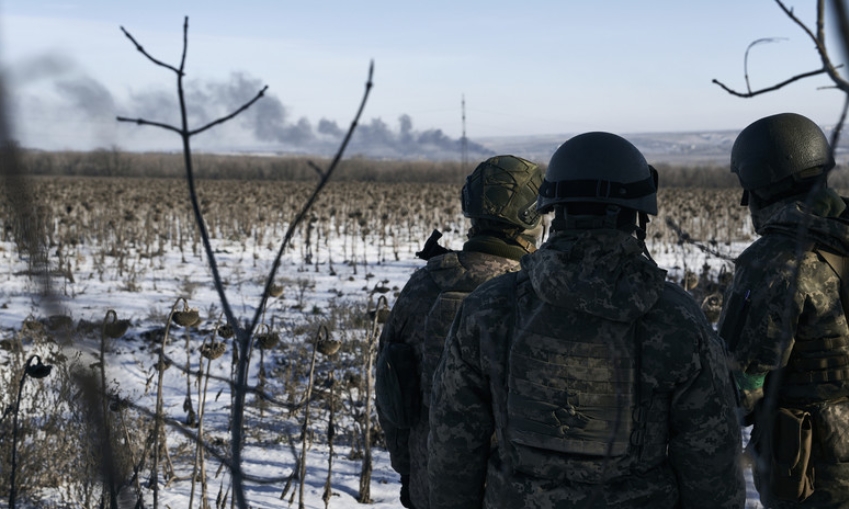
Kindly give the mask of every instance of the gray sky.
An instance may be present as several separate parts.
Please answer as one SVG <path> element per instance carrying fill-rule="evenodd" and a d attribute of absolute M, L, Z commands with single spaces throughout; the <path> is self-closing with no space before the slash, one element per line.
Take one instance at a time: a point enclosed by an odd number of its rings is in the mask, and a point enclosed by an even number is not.
<path fill-rule="evenodd" d="M 446 143 L 462 136 L 461 97 L 465 98 L 467 137 L 572 134 L 593 130 L 627 133 L 741 129 L 761 116 L 786 111 L 803 113 L 822 125 L 835 124 L 844 97 L 822 77 L 797 82 L 780 91 L 750 99 L 735 98 L 710 82 L 715 78 L 739 90 L 745 90 L 743 59 L 748 44 L 760 38 L 782 38 L 776 42 L 754 45 L 749 54 L 749 78 L 753 89 L 764 88 L 798 73 L 815 70 L 822 64 L 808 36 L 770 0 L 656 1 L 615 0 L 595 1 L 433 1 L 412 3 L 396 1 L 286 0 L 149 0 L 129 3 L 110 0 L 6 0 L 0 4 L 0 62 L 14 112 L 15 133 L 24 145 L 50 149 L 108 147 L 167 150 L 180 148 L 176 135 L 113 121 L 119 115 L 175 122 L 175 75 L 145 60 L 119 29 L 123 26 L 155 57 L 173 65 L 179 64 L 184 16 L 189 16 L 189 42 L 186 69 L 192 119 L 197 125 L 252 97 L 264 84 L 269 86 L 268 96 L 255 105 L 249 117 L 196 139 L 196 147 L 292 146 L 330 137 L 338 130 L 347 128 L 362 95 L 370 60 L 375 62 L 374 88 L 362 120 L 372 128 L 362 133 L 376 140 L 389 137 L 400 146 L 405 135 L 416 140 L 426 135 Z M 814 2 L 790 1 L 798 16 L 813 25 Z"/>

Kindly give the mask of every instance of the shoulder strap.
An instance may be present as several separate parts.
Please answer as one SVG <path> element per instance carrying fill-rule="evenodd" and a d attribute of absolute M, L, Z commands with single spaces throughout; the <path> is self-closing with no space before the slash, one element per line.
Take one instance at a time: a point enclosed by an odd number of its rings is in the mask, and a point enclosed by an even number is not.
<path fill-rule="evenodd" d="M 640 317 L 634 324 L 634 338 L 635 346 L 634 350 L 635 360 L 635 374 L 636 378 L 635 383 L 637 393 L 636 398 L 637 403 L 632 417 L 634 422 L 634 427 L 630 439 L 631 443 L 636 449 L 637 458 L 643 459 L 643 449 L 648 420 L 648 415 L 652 404 L 653 390 L 651 384 L 644 380 L 642 368 L 643 368 L 643 335 L 641 331 L 643 317 Z"/>
<path fill-rule="evenodd" d="M 849 317 L 849 281 L 846 280 L 849 275 L 849 257 L 841 256 L 816 246 L 814 250 L 832 269 L 836 273 L 840 280 L 840 298 L 842 307 L 844 312 L 844 316 Z"/>

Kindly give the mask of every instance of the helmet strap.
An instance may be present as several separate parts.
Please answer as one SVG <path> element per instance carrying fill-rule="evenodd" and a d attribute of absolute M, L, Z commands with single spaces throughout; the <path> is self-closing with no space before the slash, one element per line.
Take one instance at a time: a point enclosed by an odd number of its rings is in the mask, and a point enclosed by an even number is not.
<path fill-rule="evenodd" d="M 650 221 L 647 213 L 640 211 L 639 210 L 638 215 L 639 226 L 635 228 L 634 232 L 640 241 L 645 241 L 647 234 L 647 226 Z"/>
<path fill-rule="evenodd" d="M 827 180 L 823 177 L 827 174 L 822 173 L 808 178 L 800 178 L 796 175 L 793 175 L 769 186 L 751 190 L 748 194 L 747 204 L 750 203 L 757 208 L 762 208 L 777 202 L 782 201 L 795 196 L 803 196 L 811 193 L 814 188 L 827 188 Z"/>

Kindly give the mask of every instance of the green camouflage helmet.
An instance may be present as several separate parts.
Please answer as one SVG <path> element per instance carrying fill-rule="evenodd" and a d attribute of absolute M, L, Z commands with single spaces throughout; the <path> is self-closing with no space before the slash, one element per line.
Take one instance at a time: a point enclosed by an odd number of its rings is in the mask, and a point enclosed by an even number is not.
<path fill-rule="evenodd" d="M 731 172 L 736 174 L 744 190 L 748 191 L 768 188 L 791 177 L 796 181 L 819 175 L 834 167 L 835 163 L 828 141 L 820 128 L 808 118 L 794 113 L 783 113 L 762 118 L 751 124 L 740 132 L 733 146 L 731 154 Z"/>
<path fill-rule="evenodd" d="M 525 229 L 534 229 L 540 224 L 541 216 L 535 209 L 538 192 L 543 178 L 542 173 L 537 165 L 527 160 L 511 155 L 501 155 L 490 158 L 479 164 L 467 178 L 462 190 L 462 209 L 465 217 L 473 219 L 487 219 Z"/>
<path fill-rule="evenodd" d="M 620 136 L 604 132 L 590 132 L 573 137 L 561 145 L 552 156 L 540 191 L 538 210 L 543 213 L 549 213 L 555 204 L 578 203 L 597 203 L 617 205 L 652 215 L 657 215 L 657 172 L 647 163 L 645 158 L 635 146 Z"/>

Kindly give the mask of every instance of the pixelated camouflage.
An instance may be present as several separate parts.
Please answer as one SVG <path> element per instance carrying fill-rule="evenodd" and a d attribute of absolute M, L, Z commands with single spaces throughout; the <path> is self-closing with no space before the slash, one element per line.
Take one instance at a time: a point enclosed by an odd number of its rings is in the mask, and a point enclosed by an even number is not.
<path fill-rule="evenodd" d="M 826 188 L 816 197 L 810 210 L 800 201 L 788 199 L 754 212 L 753 219 L 760 237 L 740 255 L 719 324 L 720 330 L 738 370 L 735 376 L 742 392 L 743 411 L 754 424 L 753 436 L 766 426 L 766 419 L 775 419 L 775 410 L 759 411 L 765 393 L 778 395 L 776 406 L 808 410 L 812 413 L 814 431 L 813 466 L 815 478 L 813 495 L 803 502 L 773 501 L 770 492 L 761 492 L 762 501 L 776 507 L 849 507 L 849 329 L 841 301 L 841 279 L 821 255 L 822 250 L 843 257 L 849 256 L 849 221 L 844 200 Z M 763 455 L 771 452 L 761 443 Z"/>
<path fill-rule="evenodd" d="M 430 417 L 429 468 L 430 508 L 512 508 L 549 509 L 613 507 L 624 508 L 740 508 L 745 504 L 744 482 L 739 464 L 740 432 L 734 411 L 734 395 L 722 347 L 694 300 L 680 288 L 665 281 L 665 274 L 645 254 L 643 242 L 616 229 L 558 231 L 539 251 L 522 259 L 522 271 L 492 279 L 467 296 L 447 337 L 444 354 L 435 374 Z M 511 354 L 519 330 L 547 340 L 559 337 L 576 345 L 585 334 L 603 335 L 620 329 L 622 324 L 633 324 L 634 334 L 617 354 L 623 360 L 634 354 L 634 367 L 612 375 L 600 359 L 610 351 L 588 356 L 589 366 L 554 354 L 547 361 L 564 367 L 566 403 L 572 398 L 575 414 L 593 418 L 587 407 L 604 404 L 591 398 L 601 395 L 616 407 L 626 401 L 609 395 L 626 392 L 635 400 L 633 411 L 626 416 L 633 431 L 624 450 L 600 455 L 597 438 L 570 432 L 575 423 L 560 411 L 564 436 L 591 445 L 582 455 L 552 443 L 537 442 L 538 459 L 560 468 L 535 473 L 515 464 L 520 443 L 509 414 Z M 628 374 L 639 378 L 617 390 L 609 387 Z M 602 467 L 599 477 L 586 476 L 586 468 Z M 598 435 L 606 442 L 616 433 L 603 432 Z M 548 343 L 539 347 L 537 353 L 552 348 Z M 522 349 L 534 348 L 528 341 Z"/>
<path fill-rule="evenodd" d="M 415 395 L 421 402 L 420 419 L 410 429 L 401 429 L 388 419 L 385 411 L 378 406 L 378 416 L 385 434 L 392 465 L 399 474 L 410 474 L 410 495 L 415 509 L 426 509 L 428 505 L 427 458 L 427 438 L 429 431 L 428 408 L 430 397 L 432 375 L 441 355 L 445 337 L 462 299 L 480 284 L 494 276 L 519 269 L 518 259 L 525 251 L 500 239 L 482 236 L 470 239 L 464 246 L 464 251 L 446 253 L 429 259 L 427 265 L 414 273 L 401 292 L 382 331 L 379 341 L 379 356 L 386 350 L 386 344 L 401 342 L 412 346 L 417 366 L 421 394 Z M 382 381 L 376 380 L 378 391 Z M 376 399 L 381 400 L 381 395 L 377 394 Z"/>

